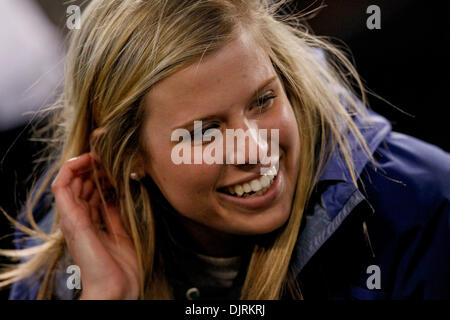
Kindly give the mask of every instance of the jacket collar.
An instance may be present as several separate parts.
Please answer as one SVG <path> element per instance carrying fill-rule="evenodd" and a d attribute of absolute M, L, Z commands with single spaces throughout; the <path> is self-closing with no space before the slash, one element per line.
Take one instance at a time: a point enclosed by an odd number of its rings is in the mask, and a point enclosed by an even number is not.
<path fill-rule="evenodd" d="M 335 232 L 354 209 L 362 203 L 366 205 L 369 213 L 373 213 L 373 209 L 359 190 L 353 183 L 338 150 L 332 154 L 326 167 L 319 179 L 319 185 L 323 187 L 311 199 L 310 203 L 304 213 L 301 227 L 291 260 L 291 269 L 297 276 L 306 264 L 320 248 Z M 368 109 L 367 115 L 363 117 L 353 118 L 366 141 L 372 155 L 377 148 L 391 131 L 391 125 L 385 118 Z M 350 136 L 350 143 L 353 152 L 352 156 L 355 164 L 355 174 L 357 179 L 369 161 L 368 157 L 357 143 L 354 137 Z"/>
<path fill-rule="evenodd" d="M 371 154 L 373 154 L 378 146 L 391 131 L 392 129 L 390 123 L 383 117 L 368 108 L 367 115 L 353 118 L 355 123 L 361 132 L 367 143 Z M 319 179 L 319 181 L 337 181 L 352 182 L 349 172 L 344 168 L 346 167 L 337 149 L 330 157 L 330 160 L 325 170 Z M 355 163 L 355 174 L 357 178 L 360 175 L 362 170 L 369 160 L 367 156 L 363 151 L 353 135 L 350 135 L 349 138 L 353 153 L 353 160 Z"/>

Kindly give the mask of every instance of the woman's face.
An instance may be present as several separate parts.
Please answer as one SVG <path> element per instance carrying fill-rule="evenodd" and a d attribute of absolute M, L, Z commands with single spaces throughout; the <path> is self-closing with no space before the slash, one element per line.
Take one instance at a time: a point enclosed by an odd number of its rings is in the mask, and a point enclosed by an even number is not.
<path fill-rule="evenodd" d="M 152 178 L 170 204 L 188 221 L 206 230 L 234 235 L 251 235 L 268 233 L 282 226 L 289 217 L 299 166 L 300 144 L 297 125 L 293 111 L 269 58 L 248 33 L 242 32 L 237 38 L 215 53 L 163 80 L 153 87 L 145 98 L 146 117 L 142 131 L 145 151 L 144 169 Z M 271 164 L 251 163 L 247 152 L 244 164 L 225 164 L 226 129 L 246 129 L 256 129 L 279 130 L 279 168 L 276 176 L 268 176 L 262 182 L 261 167 L 269 168 Z M 174 129 L 187 129 L 190 133 L 194 128 L 194 120 L 202 120 L 203 132 L 208 128 L 218 128 L 223 134 L 223 163 L 175 164 L 172 158 L 172 150 L 179 142 L 170 140 Z M 239 193 L 253 187 L 258 189 L 269 183 L 262 195 L 230 195 L 230 190 Z M 195 145 L 188 143 L 193 158 Z M 203 150 L 211 143 L 203 142 Z M 271 139 L 268 143 L 270 152 Z M 249 143 L 245 145 L 248 152 Z"/>

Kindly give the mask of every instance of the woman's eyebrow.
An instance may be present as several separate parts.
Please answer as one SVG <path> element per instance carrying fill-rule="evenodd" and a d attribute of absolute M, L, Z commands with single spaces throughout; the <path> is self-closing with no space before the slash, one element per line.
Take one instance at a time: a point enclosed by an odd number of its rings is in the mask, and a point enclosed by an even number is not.
<path fill-rule="evenodd" d="M 261 91 L 266 87 L 274 82 L 277 78 L 277 76 L 275 75 L 266 80 L 255 90 L 253 95 L 251 99 L 249 100 L 251 101 L 257 98 Z"/>
<path fill-rule="evenodd" d="M 261 91 L 266 87 L 271 84 L 277 79 L 276 75 L 273 76 L 267 79 L 255 90 L 253 94 L 249 100 L 250 103 L 257 98 Z M 196 121 L 207 121 L 214 118 L 216 116 L 212 115 L 207 115 L 203 117 L 198 119 L 193 119 L 181 125 L 178 125 L 172 128 L 172 129 L 188 127 Z"/>

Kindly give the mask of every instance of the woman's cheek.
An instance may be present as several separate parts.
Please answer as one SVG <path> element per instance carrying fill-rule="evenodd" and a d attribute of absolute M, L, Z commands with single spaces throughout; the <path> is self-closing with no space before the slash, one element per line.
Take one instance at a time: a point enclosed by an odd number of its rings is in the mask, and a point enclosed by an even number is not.
<path fill-rule="evenodd" d="M 301 146 L 299 134 L 298 125 L 293 111 L 291 106 L 288 101 L 284 106 L 280 115 L 278 118 L 279 122 L 278 125 L 280 128 L 279 138 L 280 148 L 280 152 L 284 152 L 286 156 L 286 163 L 289 176 L 290 179 L 294 179 L 294 181 L 299 169 L 300 154 Z"/>
<path fill-rule="evenodd" d="M 292 148 L 294 144 L 298 143 L 298 133 L 297 124 L 294 113 L 287 99 L 276 110 L 276 112 L 268 116 L 268 121 L 266 122 L 267 128 L 274 129 L 278 130 L 280 149 Z"/>
<path fill-rule="evenodd" d="M 210 197 L 211 190 L 213 190 L 217 180 L 218 174 L 217 165 L 197 164 L 182 164 L 174 167 L 171 174 L 172 188 L 170 188 L 171 197 L 175 200 L 181 212 L 190 207 L 195 206 L 195 204 L 200 204 L 205 205 L 205 203 Z"/>

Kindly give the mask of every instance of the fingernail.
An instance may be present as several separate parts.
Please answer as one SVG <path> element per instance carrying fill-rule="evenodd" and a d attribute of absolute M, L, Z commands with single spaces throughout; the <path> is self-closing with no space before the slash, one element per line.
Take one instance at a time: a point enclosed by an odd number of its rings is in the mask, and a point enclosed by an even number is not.
<path fill-rule="evenodd" d="M 83 157 L 85 157 L 89 154 L 84 154 L 71 158 L 68 160 L 66 161 L 73 161 Z"/>
<path fill-rule="evenodd" d="M 66 161 L 72 161 L 76 160 L 80 158 L 80 156 L 76 156 L 76 157 L 71 158 L 68 160 Z"/>

